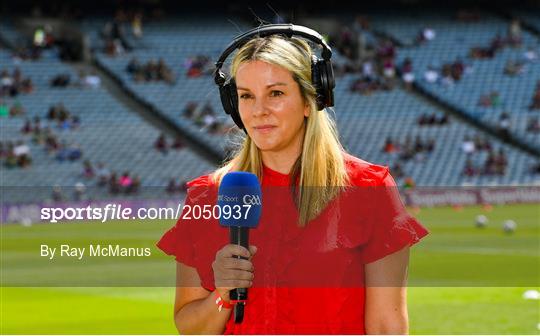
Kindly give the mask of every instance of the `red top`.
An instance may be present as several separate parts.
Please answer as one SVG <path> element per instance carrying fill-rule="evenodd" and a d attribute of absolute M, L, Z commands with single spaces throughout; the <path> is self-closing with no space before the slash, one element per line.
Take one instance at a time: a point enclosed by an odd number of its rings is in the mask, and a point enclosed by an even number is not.
<path fill-rule="evenodd" d="M 368 193 L 361 192 L 345 201 L 333 202 L 315 219 L 302 228 L 297 226 L 297 213 L 292 197 L 272 195 L 275 186 L 289 186 L 290 177 L 263 166 L 263 203 L 261 219 L 257 228 L 250 230 L 250 245 L 256 245 L 258 250 L 253 259 L 255 279 L 250 290 L 242 324 L 235 324 L 232 315 L 226 326 L 225 334 L 365 334 L 364 322 L 365 290 L 363 283 L 365 265 L 417 242 L 429 232 L 405 211 L 387 167 L 379 166 L 345 154 L 346 166 L 353 185 Z M 212 266 L 216 252 L 229 242 L 228 228 L 221 227 L 217 219 L 204 220 L 179 219 L 175 226 L 165 233 L 157 245 L 167 254 L 176 256 L 176 260 L 197 269 L 203 287 L 210 291 L 215 290 Z M 212 182 L 207 174 L 190 182 L 185 204 L 215 204 L 214 196 L 210 196 L 211 202 L 203 202 L 202 192 L 200 187 L 212 187 Z M 372 195 L 379 194 L 373 187 L 389 187 L 382 198 Z"/>

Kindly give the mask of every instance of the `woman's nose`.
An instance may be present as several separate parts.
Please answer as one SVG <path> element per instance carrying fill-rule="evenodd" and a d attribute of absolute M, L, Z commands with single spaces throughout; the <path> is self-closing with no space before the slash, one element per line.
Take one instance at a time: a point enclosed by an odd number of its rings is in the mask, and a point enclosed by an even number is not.
<path fill-rule="evenodd" d="M 268 114 L 268 108 L 267 103 L 264 98 L 257 98 L 252 106 L 252 115 L 254 116 L 258 116 Z"/>

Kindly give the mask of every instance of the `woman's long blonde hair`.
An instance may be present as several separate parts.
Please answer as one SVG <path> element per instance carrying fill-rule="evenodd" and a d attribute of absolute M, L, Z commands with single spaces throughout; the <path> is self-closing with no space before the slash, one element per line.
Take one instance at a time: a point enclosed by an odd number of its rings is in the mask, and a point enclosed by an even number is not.
<path fill-rule="evenodd" d="M 311 111 L 309 117 L 305 118 L 306 127 L 301 154 L 292 168 L 290 173 L 292 184 L 291 188 L 299 213 L 299 225 L 304 226 L 311 220 L 317 217 L 325 208 L 348 184 L 349 180 L 344 160 L 344 150 L 339 141 L 335 123 L 329 116 L 325 109 L 318 111 L 316 100 L 316 91 L 311 79 L 311 63 L 312 51 L 308 43 L 302 39 L 293 37 L 289 38 L 278 35 L 273 35 L 263 38 L 254 38 L 241 47 L 233 59 L 231 65 L 230 76 L 234 79 L 240 63 L 258 60 L 280 66 L 290 71 L 300 88 L 304 101 L 308 103 Z M 224 175 L 231 171 L 248 171 L 262 179 L 262 161 L 260 151 L 250 137 L 245 135 L 240 144 L 223 166 L 217 169 L 212 175 L 215 183 L 219 184 Z M 300 182 L 296 188 L 294 181 Z"/>

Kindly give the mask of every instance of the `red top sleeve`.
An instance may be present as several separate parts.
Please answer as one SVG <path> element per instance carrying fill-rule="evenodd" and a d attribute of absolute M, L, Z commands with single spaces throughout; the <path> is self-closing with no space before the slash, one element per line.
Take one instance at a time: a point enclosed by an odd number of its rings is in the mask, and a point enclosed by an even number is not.
<path fill-rule="evenodd" d="M 362 258 L 364 263 L 371 263 L 395 252 L 419 242 L 421 238 L 427 235 L 428 231 L 413 217 L 406 210 L 400 196 L 399 191 L 393 178 L 385 166 L 385 171 L 379 186 L 372 188 L 371 192 L 372 215 L 369 220 L 367 241 L 362 247 Z"/>
<path fill-rule="evenodd" d="M 192 267 L 196 267 L 196 259 L 194 253 L 194 246 L 197 238 L 192 231 L 200 224 L 196 223 L 194 219 L 189 219 L 193 216 L 188 216 L 188 218 L 184 218 L 185 212 L 196 204 L 201 197 L 201 193 L 205 192 L 209 183 L 209 177 L 205 175 L 188 182 L 188 189 L 182 213 L 177 220 L 176 224 L 163 235 L 157 244 L 157 247 L 164 251 L 168 255 L 174 255 L 176 260 Z"/>

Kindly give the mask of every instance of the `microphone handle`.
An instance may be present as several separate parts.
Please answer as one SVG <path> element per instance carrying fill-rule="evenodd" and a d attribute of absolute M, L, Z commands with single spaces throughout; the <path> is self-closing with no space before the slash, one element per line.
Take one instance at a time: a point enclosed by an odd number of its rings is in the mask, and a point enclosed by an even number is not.
<path fill-rule="evenodd" d="M 243 227 L 238 227 L 234 226 L 230 228 L 229 232 L 230 234 L 230 240 L 231 244 L 239 245 L 245 247 L 247 250 L 249 247 L 249 228 Z M 229 295 L 231 300 L 247 300 L 248 295 L 247 294 L 247 288 L 238 288 L 230 291 Z M 238 258 L 247 259 L 247 258 L 239 256 L 234 256 Z"/>

